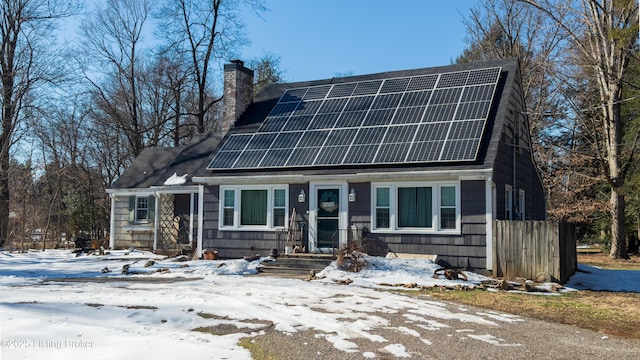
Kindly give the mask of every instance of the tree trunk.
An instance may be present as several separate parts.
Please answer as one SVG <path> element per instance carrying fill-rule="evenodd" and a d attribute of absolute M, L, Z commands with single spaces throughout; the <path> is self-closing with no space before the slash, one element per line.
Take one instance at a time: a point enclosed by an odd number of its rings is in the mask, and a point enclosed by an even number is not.
<path fill-rule="evenodd" d="M 610 198 L 612 224 L 611 225 L 611 248 L 610 257 L 614 259 L 624 259 L 628 258 L 625 231 L 625 226 L 624 195 L 621 195 L 621 189 L 613 187 L 611 190 L 611 200 Z"/>
<path fill-rule="evenodd" d="M 10 196 L 8 176 L 9 160 L 9 152 L 0 152 L 0 248 L 6 243 L 9 232 L 9 200 Z"/>

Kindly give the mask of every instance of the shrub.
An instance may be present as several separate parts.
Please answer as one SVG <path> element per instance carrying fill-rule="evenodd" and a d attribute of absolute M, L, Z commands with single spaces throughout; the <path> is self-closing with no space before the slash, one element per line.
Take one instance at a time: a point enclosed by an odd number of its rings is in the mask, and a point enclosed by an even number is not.
<path fill-rule="evenodd" d="M 352 242 L 343 246 L 338 250 L 336 262 L 339 269 L 350 272 L 358 272 L 362 270 L 366 265 L 367 267 L 367 262 L 364 257 L 362 250 L 358 244 Z"/>

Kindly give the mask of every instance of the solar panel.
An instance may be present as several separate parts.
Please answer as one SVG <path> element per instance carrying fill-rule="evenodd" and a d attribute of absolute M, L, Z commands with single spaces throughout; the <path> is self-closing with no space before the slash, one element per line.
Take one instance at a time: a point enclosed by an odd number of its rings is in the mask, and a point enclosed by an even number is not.
<path fill-rule="evenodd" d="M 375 157 L 379 145 L 352 145 L 349 149 L 347 154 L 344 160 L 344 163 L 349 164 L 367 164 L 372 163 Z"/>
<path fill-rule="evenodd" d="M 291 153 L 292 149 L 271 149 L 266 153 L 259 166 L 262 167 L 278 167 L 285 166 L 288 159 Z"/>
<path fill-rule="evenodd" d="M 502 68 L 494 67 L 473 70 L 381 79 L 287 89 L 255 133 L 229 134 L 207 169 L 240 169 L 327 166 L 402 163 L 425 163 L 475 160 L 484 131 L 499 77 Z"/>
<path fill-rule="evenodd" d="M 384 110 L 373 110 L 369 111 L 363 123 L 363 126 L 376 126 L 389 125 L 391 122 L 394 115 L 395 111 L 394 109 L 386 109 Z"/>

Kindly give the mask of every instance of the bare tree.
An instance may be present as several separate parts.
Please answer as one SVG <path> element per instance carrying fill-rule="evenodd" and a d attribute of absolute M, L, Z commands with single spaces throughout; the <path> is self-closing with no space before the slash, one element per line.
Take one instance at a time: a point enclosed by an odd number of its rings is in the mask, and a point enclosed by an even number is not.
<path fill-rule="evenodd" d="M 254 89 L 254 94 L 258 93 L 265 87 L 274 83 L 279 83 L 284 81 L 284 77 L 282 69 L 280 67 L 280 57 L 272 53 L 268 53 L 261 57 L 254 59 L 250 59 L 247 63 L 249 68 L 255 71 L 253 91 Z"/>
<path fill-rule="evenodd" d="M 142 42 L 151 6 L 150 0 L 108 0 L 103 7 L 96 7 L 94 11 L 81 25 L 85 61 L 90 59 L 91 63 L 85 69 L 85 77 L 91 82 L 97 111 L 101 113 L 102 117 L 109 120 L 116 130 L 124 133 L 128 142 L 128 146 L 133 156 L 137 156 L 145 146 L 144 138 L 146 129 L 142 110 L 140 77 L 143 67 L 143 55 Z"/>
<path fill-rule="evenodd" d="M 465 21 L 468 47 L 455 61 L 459 63 L 474 61 L 485 61 L 491 59 L 517 57 L 520 62 L 523 93 L 527 107 L 526 117 L 532 139 L 531 146 L 536 165 L 540 174 L 548 196 L 548 213 L 549 217 L 562 216 L 554 211 L 558 192 L 565 197 L 564 191 L 569 187 L 561 186 L 556 182 L 566 178 L 557 172 L 565 166 L 558 166 L 560 161 L 567 158 L 567 134 L 572 134 L 573 123 L 564 116 L 567 98 L 563 86 L 564 80 L 557 75 L 562 74 L 556 60 L 563 49 L 561 45 L 564 39 L 559 27 L 538 11 L 525 4 L 509 0 L 485 0 L 479 2 Z"/>
<path fill-rule="evenodd" d="M 179 59 L 173 59 L 161 52 L 155 59 L 146 73 L 145 101 L 153 119 L 158 124 L 156 133 L 157 143 L 178 146 L 186 140 L 190 139 L 195 132 L 194 125 L 195 116 L 189 115 L 188 107 L 190 103 L 189 99 L 196 97 L 192 84 L 189 80 L 188 67 Z M 170 138 L 170 142 L 165 140 Z"/>
<path fill-rule="evenodd" d="M 104 215 L 108 208 L 103 200 L 107 197 L 98 172 L 94 169 L 102 168 L 89 157 L 90 142 L 88 108 L 81 96 L 69 96 L 64 104 L 51 105 L 49 116 L 33 126 L 33 132 L 40 145 L 44 174 L 37 180 L 38 202 L 41 222 L 38 227 L 42 232 L 43 241 L 49 238 L 61 239 L 61 233 L 66 233 L 68 239 L 81 233 L 88 234 L 94 239 L 102 237 L 108 219 Z"/>
<path fill-rule="evenodd" d="M 10 173 L 11 183 L 10 181 L 13 214 L 10 218 L 11 226 L 11 232 L 8 237 L 6 245 L 9 249 L 14 250 L 26 251 L 25 242 L 36 227 L 35 224 L 36 217 L 33 216 L 35 207 L 34 184 L 34 170 L 32 167 L 32 162 L 30 159 L 21 164 L 14 160 L 11 161 Z"/>
<path fill-rule="evenodd" d="M 624 181 L 626 173 L 630 168 L 638 142 L 639 133 L 627 142 L 623 141 L 624 120 L 621 115 L 624 81 L 630 58 L 635 55 L 638 36 L 638 4 L 633 0 L 608 1 L 604 0 L 580 0 L 572 1 L 550 0 L 520 0 L 539 10 L 561 28 L 568 39 L 566 56 L 572 56 L 574 65 L 579 60 L 580 76 L 587 76 L 588 85 L 594 89 L 597 96 L 597 103 L 593 104 L 592 120 L 585 123 L 594 135 L 597 164 L 610 189 L 609 210 L 612 219 L 611 232 L 612 241 L 610 257 L 615 258 L 626 258 Z M 570 62 L 572 59 L 566 57 L 558 61 Z"/>
<path fill-rule="evenodd" d="M 59 61 L 55 61 L 51 55 L 58 52 L 52 51 L 52 33 L 57 20 L 71 15 L 77 11 L 78 2 L 70 1 L 40 0 L 0 0 L 0 27 L 0 67 L 2 111 L 0 141 L 0 245 L 6 240 L 9 226 L 9 199 L 10 195 L 8 174 L 11 148 L 17 139 L 17 132 L 21 124 L 36 105 L 36 99 L 42 99 L 33 92 L 60 81 Z"/>
<path fill-rule="evenodd" d="M 258 12 L 265 10 L 261 0 L 166 0 L 164 6 L 158 15 L 162 25 L 163 32 L 169 42 L 166 46 L 177 54 L 178 58 L 188 57 L 189 66 L 197 91 L 197 100 L 193 114 L 196 118 L 197 132 L 202 133 L 213 127 L 213 124 L 206 125 L 207 114 L 221 98 L 215 97 L 210 78 L 216 61 L 223 60 L 232 54 L 234 49 L 248 42 L 242 32 L 241 11 L 244 5 Z"/>

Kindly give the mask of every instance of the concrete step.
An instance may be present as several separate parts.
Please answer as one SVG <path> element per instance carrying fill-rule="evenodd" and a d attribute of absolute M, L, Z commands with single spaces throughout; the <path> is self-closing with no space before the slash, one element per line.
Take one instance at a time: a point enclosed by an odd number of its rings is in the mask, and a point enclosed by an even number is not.
<path fill-rule="evenodd" d="M 333 256 L 320 255 L 316 256 L 312 255 L 302 256 L 281 256 L 273 261 L 264 261 L 258 270 L 262 272 L 275 275 L 280 274 L 287 274 L 308 275 L 312 270 L 319 272 L 331 263 L 333 260 Z"/>

